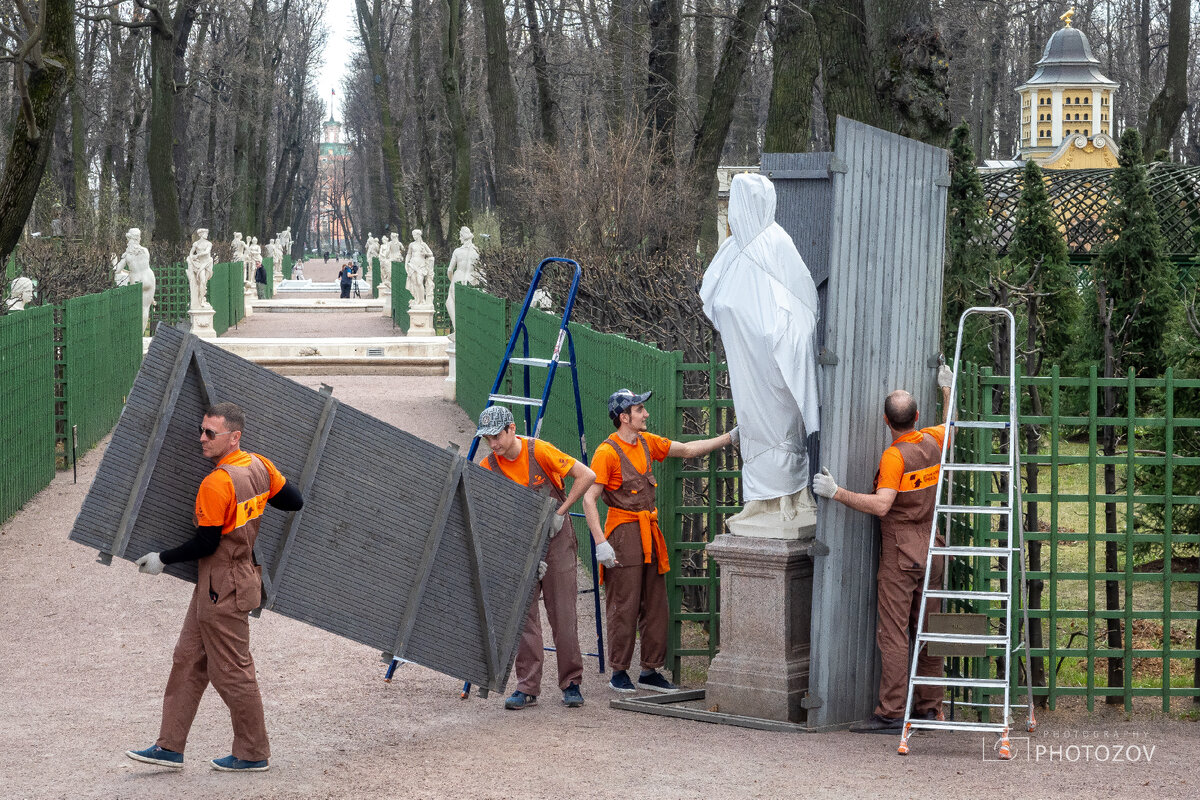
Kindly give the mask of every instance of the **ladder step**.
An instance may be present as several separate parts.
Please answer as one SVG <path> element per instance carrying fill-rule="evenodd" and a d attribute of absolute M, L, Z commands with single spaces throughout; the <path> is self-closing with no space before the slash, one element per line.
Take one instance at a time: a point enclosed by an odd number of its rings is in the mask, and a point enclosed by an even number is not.
<path fill-rule="evenodd" d="M 535 367 L 547 367 L 552 363 L 556 363 L 551 359 L 517 357 L 513 357 L 508 360 L 510 364 Z M 557 363 L 564 366 L 569 366 L 571 362 L 560 359 Z"/>
<path fill-rule="evenodd" d="M 927 676 L 913 676 L 912 683 L 916 685 L 932 685 L 962 687 L 994 688 L 1003 689 L 1007 684 L 1003 679 L 982 679 Z"/>
<path fill-rule="evenodd" d="M 1005 635 L 993 635 L 946 633 L 936 633 L 922 632 L 917 639 L 922 642 L 932 642 L 958 644 L 978 644 L 1000 646 L 1006 645 L 1009 638 Z"/>
<path fill-rule="evenodd" d="M 930 548 L 930 552 L 940 555 L 971 557 L 1008 557 L 1014 552 L 1011 548 L 999 547 L 946 546 L 935 546 Z"/>
<path fill-rule="evenodd" d="M 942 729 L 985 732 L 1002 732 L 1011 726 L 1001 723 L 972 722 L 953 720 L 918 720 L 914 719 L 907 722 L 914 729 Z"/>
<path fill-rule="evenodd" d="M 1006 421 L 950 421 L 950 425 L 962 428 L 1004 430 L 1008 428 L 1010 423 Z"/>
<path fill-rule="evenodd" d="M 1011 511 L 1010 507 L 1006 506 L 975 506 L 938 504 L 935 508 L 936 512 L 949 513 L 977 514 L 996 515 L 1008 515 Z"/>
<path fill-rule="evenodd" d="M 931 598 L 961 600 L 986 600 L 1007 601 L 1011 599 L 1010 594 L 1006 592 L 994 591 L 975 591 L 929 590 L 925 592 L 926 597 Z"/>
<path fill-rule="evenodd" d="M 489 400 L 494 402 L 507 403 L 537 407 L 541 407 L 542 403 L 539 398 L 531 398 L 522 396 L 493 394 L 489 396 Z"/>
<path fill-rule="evenodd" d="M 1008 472 L 1012 469 L 1010 464 L 975 464 L 953 463 L 947 463 L 942 466 L 946 471 L 963 472 Z"/>

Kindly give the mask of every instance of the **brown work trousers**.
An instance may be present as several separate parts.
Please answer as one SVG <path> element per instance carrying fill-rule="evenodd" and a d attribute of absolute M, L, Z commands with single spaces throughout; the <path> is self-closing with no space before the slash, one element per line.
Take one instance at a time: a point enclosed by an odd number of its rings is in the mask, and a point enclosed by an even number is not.
<path fill-rule="evenodd" d="M 262 701 L 256 679 L 255 665 L 250 650 L 249 622 L 247 612 L 237 610 L 235 592 L 228 592 L 213 602 L 209 593 L 196 587 L 174 652 L 172 668 L 164 696 L 162 724 L 156 745 L 177 752 L 184 752 L 189 731 L 204 691 L 211 682 L 230 711 L 234 735 L 232 753 L 237 758 L 249 761 L 267 760 L 270 754 Z"/>
<path fill-rule="evenodd" d="M 665 665 L 668 621 L 668 605 L 664 574 L 659 574 L 657 554 L 652 549 L 650 563 L 643 563 L 643 549 L 639 527 L 636 523 L 626 523 L 614 529 L 608 540 L 613 547 L 621 566 L 604 569 L 606 616 L 609 634 L 609 660 L 613 671 L 629 670 L 635 643 L 635 631 L 641 635 L 641 665 L 644 670 L 656 670 Z"/>
<path fill-rule="evenodd" d="M 881 654 L 881 669 L 878 704 L 874 712 L 883 717 L 900 718 L 904 716 L 910 660 L 910 641 L 916 629 L 919 614 L 939 611 L 938 599 L 930 598 L 922 602 L 923 570 L 900 570 L 900 558 L 894 537 L 883 536 L 877 577 L 877 644 Z M 914 687 L 914 716 L 941 709 L 945 689 L 940 686 L 922 685 Z M 930 656 L 924 648 L 918 662 L 918 674 L 924 676 L 941 676 L 944 670 L 941 657 Z M 934 558 L 929 584 L 934 588 L 942 586 L 943 558 Z"/>
<path fill-rule="evenodd" d="M 545 655 L 538 599 L 539 594 L 545 606 L 553 637 L 557 663 L 559 689 L 565 689 L 572 683 L 581 684 L 583 669 L 582 655 L 578 637 L 576 604 L 578 592 L 577 587 L 575 538 L 573 526 L 567 521 L 562 530 L 551 539 L 546 556 L 547 569 L 543 579 L 536 585 L 519 644 L 515 665 L 518 691 L 535 696 L 540 694 Z"/>

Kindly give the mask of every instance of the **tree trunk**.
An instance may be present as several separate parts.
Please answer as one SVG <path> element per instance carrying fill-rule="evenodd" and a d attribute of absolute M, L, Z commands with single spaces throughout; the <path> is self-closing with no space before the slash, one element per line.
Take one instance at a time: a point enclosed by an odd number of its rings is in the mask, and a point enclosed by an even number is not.
<path fill-rule="evenodd" d="M 819 41 L 822 65 L 823 100 L 831 142 L 836 138 L 836 120 L 839 115 L 876 125 L 880 123 L 875 93 L 870 78 L 870 61 L 865 28 L 865 10 L 862 0 L 812 0 L 810 7 Z"/>
<path fill-rule="evenodd" d="M 732 114 L 740 86 L 750 58 L 750 52 L 767 4 L 767 0 L 741 0 L 725 44 L 709 101 L 696 134 L 690 163 L 697 182 L 695 188 L 698 200 L 699 230 L 704 252 L 715 253 L 716 239 L 716 219 L 717 169 L 732 120 Z"/>
<path fill-rule="evenodd" d="M 435 174 L 428 121 L 432 113 L 426 98 L 426 74 L 421 59 L 424 50 L 421 20 L 426 17 L 420 0 L 412 0 L 413 16 L 410 43 L 410 51 L 413 86 L 413 98 L 417 127 L 417 143 L 421 166 L 421 190 L 426 219 L 423 224 L 425 238 L 435 249 L 442 250 L 445 246 L 445 236 L 441 221 L 440 193 L 438 185 L 439 179 Z"/>
<path fill-rule="evenodd" d="M 1137 40 L 1138 74 L 1139 85 L 1135 93 L 1136 105 L 1135 110 L 1136 114 L 1135 119 L 1145 119 L 1150 99 L 1150 93 L 1151 45 L 1150 40 L 1151 18 L 1151 7 L 1150 0 L 1138 0 L 1137 21 Z"/>
<path fill-rule="evenodd" d="M 951 129 L 947 88 L 949 59 L 929 0 L 869 0 L 868 18 L 871 32 L 869 43 L 875 88 L 882 127 L 912 138 L 938 145 L 946 144 Z"/>
<path fill-rule="evenodd" d="M 402 241 L 409 239 L 409 228 L 404 203 L 402 160 L 399 147 L 399 132 L 392 114 L 389 92 L 389 83 L 386 52 L 383 38 L 384 16 L 381 0 L 374 0 L 372 5 L 368 7 L 368 0 L 355 0 L 359 28 L 371 75 L 373 93 L 380 126 L 380 140 L 383 162 L 383 182 L 388 205 L 387 221 L 391 230 L 398 233 Z"/>
<path fill-rule="evenodd" d="M 817 39 L 811 16 L 799 4 L 799 0 L 787 0 L 780 5 L 776 35 L 773 45 L 773 78 L 763 146 L 764 152 L 783 153 L 809 151 L 811 143 L 813 85 L 819 73 L 819 53 Z"/>
<path fill-rule="evenodd" d="M 18 112 L 3 173 L 0 177 L 0 260 L 6 260 L 17 244 L 38 190 L 52 145 L 53 130 L 64 99 L 71 90 L 75 75 L 74 0 L 43 0 L 44 25 L 40 39 L 41 57 L 33 61 L 25 78 L 28 101 Z M 15 64 L 14 69 L 23 70 L 23 65 Z"/>
<path fill-rule="evenodd" d="M 190 13 L 180 13 L 177 17 L 174 36 L 174 83 L 177 96 L 175 100 L 173 129 L 174 133 L 173 156 L 177 193 L 180 198 L 180 215 L 185 224 L 191 219 L 191 207 L 195 189 L 191 172 L 189 143 L 192 139 L 190 129 L 195 93 L 194 86 L 189 85 L 192 77 L 198 74 L 211 16 L 207 14 L 203 17 L 193 46 L 191 65 L 185 57 L 189 44 L 190 33 L 196 16 L 194 7 Z M 203 224 L 207 226 L 210 222 L 206 219 Z"/>
<path fill-rule="evenodd" d="M 470 186 L 471 176 L 471 156 L 469 131 L 463 106 L 461 79 L 463 0 L 442 0 L 445 17 L 442 28 L 443 34 L 443 47 L 441 67 L 441 80 L 446 106 L 453 151 L 451 185 L 450 230 L 451 236 L 462 226 L 471 224 Z"/>
<path fill-rule="evenodd" d="M 695 107 L 697 115 L 707 106 L 712 90 L 714 71 L 714 57 L 715 41 L 713 0 L 695 0 L 695 9 L 693 43 L 695 70 Z"/>
<path fill-rule="evenodd" d="M 1168 36 L 1168 49 L 1164 87 L 1150 105 L 1145 132 L 1145 158 L 1147 162 L 1155 160 L 1157 152 L 1167 150 L 1179 127 L 1181 118 L 1188 106 L 1187 75 L 1190 41 L 1190 0 L 1171 0 Z"/>
<path fill-rule="evenodd" d="M 497 205 L 502 243 L 506 245 L 520 245 L 524 239 L 514 195 L 514 169 L 519 141 L 516 113 L 516 95 L 512 77 L 503 0 L 482 0 L 487 54 L 487 95 L 489 112 L 492 118 L 494 138 L 494 158 Z"/>
<path fill-rule="evenodd" d="M 648 18 L 650 45 L 648 57 L 646 107 L 646 122 L 650 139 L 655 146 L 661 161 L 668 163 L 673 162 L 674 146 L 674 131 L 677 112 L 681 0 L 650 0 Z"/>
<path fill-rule="evenodd" d="M 543 142 L 552 148 L 556 146 L 558 138 L 555 120 L 556 103 L 551 85 L 546 53 L 542 38 L 541 28 L 534 0 L 525 0 L 525 7 L 530 40 L 530 49 L 537 93 L 537 102 Z"/>

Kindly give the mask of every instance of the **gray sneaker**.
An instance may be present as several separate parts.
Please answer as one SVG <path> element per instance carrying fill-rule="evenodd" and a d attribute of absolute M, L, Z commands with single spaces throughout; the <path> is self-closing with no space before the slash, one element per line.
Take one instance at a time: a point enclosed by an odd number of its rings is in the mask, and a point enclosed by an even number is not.
<path fill-rule="evenodd" d="M 520 710 L 537 704 L 537 696 L 532 695 L 516 690 L 510 697 L 505 700 L 504 708 L 508 710 Z"/>

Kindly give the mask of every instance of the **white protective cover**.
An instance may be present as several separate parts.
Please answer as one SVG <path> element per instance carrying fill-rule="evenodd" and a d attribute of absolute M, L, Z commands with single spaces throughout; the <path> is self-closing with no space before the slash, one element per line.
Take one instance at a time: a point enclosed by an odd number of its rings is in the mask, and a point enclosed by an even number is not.
<path fill-rule="evenodd" d="M 744 501 L 765 500 L 788 496 L 808 486 L 810 480 L 805 437 L 819 430 L 819 405 L 816 375 L 815 331 L 819 313 L 818 295 L 813 279 L 788 233 L 775 222 L 776 192 L 771 182 L 760 174 L 738 174 L 731 181 L 728 218 L 731 234 L 722 244 L 705 273 L 700 291 L 704 311 L 721 335 L 726 352 L 741 443 Z"/>

